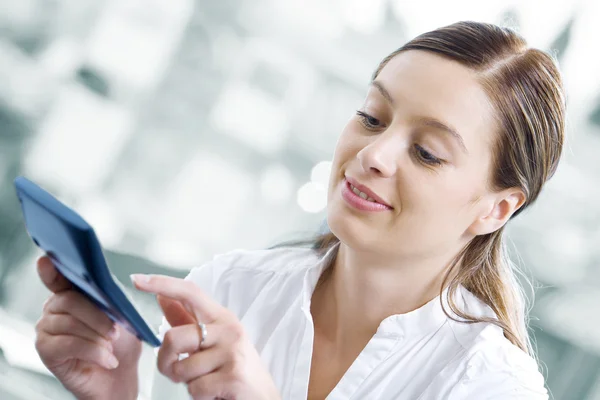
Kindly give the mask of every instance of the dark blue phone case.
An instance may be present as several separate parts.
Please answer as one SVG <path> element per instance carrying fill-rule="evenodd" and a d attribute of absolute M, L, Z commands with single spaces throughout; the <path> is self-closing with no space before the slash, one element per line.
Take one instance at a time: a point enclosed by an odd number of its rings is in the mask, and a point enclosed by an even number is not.
<path fill-rule="evenodd" d="M 101 246 L 92 227 L 78 214 L 36 184 L 21 175 L 14 180 L 17 195 L 20 201 L 28 233 L 36 245 L 46 252 L 56 267 L 79 291 L 85 295 L 114 321 L 121 324 L 140 339 L 155 347 L 160 346 L 161 342 L 156 336 L 112 278 L 102 251 Z"/>

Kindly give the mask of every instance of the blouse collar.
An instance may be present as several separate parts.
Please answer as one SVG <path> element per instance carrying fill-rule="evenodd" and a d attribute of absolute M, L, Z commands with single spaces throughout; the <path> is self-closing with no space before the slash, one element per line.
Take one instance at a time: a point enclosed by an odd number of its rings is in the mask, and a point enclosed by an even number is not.
<path fill-rule="evenodd" d="M 451 311 L 448 299 L 448 287 L 443 292 L 422 306 L 412 311 L 402 314 L 394 314 L 387 317 L 381 322 L 376 334 L 381 336 L 402 337 L 411 337 L 427 335 L 436 331 L 446 322 L 452 320 L 445 314 L 444 310 L 455 319 L 459 321 L 463 319 Z M 304 277 L 302 300 L 302 309 L 310 316 L 310 309 L 311 299 L 317 283 L 327 264 L 327 261 L 339 245 L 339 242 L 318 259 L 316 263 L 311 263 Z M 491 308 L 478 299 L 461 284 L 454 294 L 454 303 L 458 309 L 476 317 L 496 317 Z"/>

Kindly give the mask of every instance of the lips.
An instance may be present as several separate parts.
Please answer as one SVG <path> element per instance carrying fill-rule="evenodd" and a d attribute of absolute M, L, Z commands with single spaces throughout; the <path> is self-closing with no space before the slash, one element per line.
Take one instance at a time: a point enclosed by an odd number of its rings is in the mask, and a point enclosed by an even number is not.
<path fill-rule="evenodd" d="M 348 176 L 345 176 L 346 181 L 361 192 L 365 193 L 369 197 L 373 199 L 378 203 L 386 206 L 390 208 L 393 208 L 388 202 L 383 199 L 372 190 L 366 186 L 360 183 L 355 179 Z"/>

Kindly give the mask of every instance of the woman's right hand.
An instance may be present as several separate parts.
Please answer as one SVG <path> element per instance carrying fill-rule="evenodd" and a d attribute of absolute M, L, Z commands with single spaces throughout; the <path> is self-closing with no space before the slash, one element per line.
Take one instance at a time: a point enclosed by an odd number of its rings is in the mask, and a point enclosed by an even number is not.
<path fill-rule="evenodd" d="M 138 363 L 141 353 L 142 343 L 124 328 L 114 323 L 93 303 L 75 289 L 72 285 L 54 266 L 49 257 L 43 256 L 38 259 L 37 264 L 38 273 L 43 283 L 52 293 L 44 305 L 42 315 L 36 325 L 36 337 L 35 346 L 43 363 L 58 379 L 63 385 L 79 399 L 136 399 L 138 392 Z"/>

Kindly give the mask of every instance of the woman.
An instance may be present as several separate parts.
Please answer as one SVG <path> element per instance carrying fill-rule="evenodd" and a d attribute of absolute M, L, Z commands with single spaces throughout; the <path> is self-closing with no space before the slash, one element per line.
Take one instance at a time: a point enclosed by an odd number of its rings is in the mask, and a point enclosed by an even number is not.
<path fill-rule="evenodd" d="M 524 299 L 504 250 L 503 233 L 506 222 L 532 204 L 557 167 L 564 139 L 565 102 L 560 74 L 553 59 L 542 51 L 527 48 L 525 41 L 514 32 L 489 24 L 461 22 L 420 35 L 384 59 L 375 71 L 364 103 L 343 130 L 335 151 L 329 185 L 327 219 L 330 231 L 316 238 L 311 248 L 285 247 L 261 251 L 235 251 L 193 270 L 185 280 L 159 276 L 133 276 L 137 289 L 156 294 L 166 317 L 160 331 L 164 341 L 158 352 L 158 369 L 166 380 L 179 383 L 162 392 L 158 377 L 154 397 L 175 398 L 177 387 L 186 389 L 196 399 L 459 399 L 548 399 L 543 380 L 533 355 L 527 333 Z M 51 282 L 56 272 L 45 257 L 37 264 L 43 281 L 54 291 L 37 326 L 37 349 L 46 365 L 79 398 L 134 398 L 137 391 L 137 366 L 141 345 L 126 332 L 112 326 L 110 321 L 72 290 L 62 276 Z"/>

